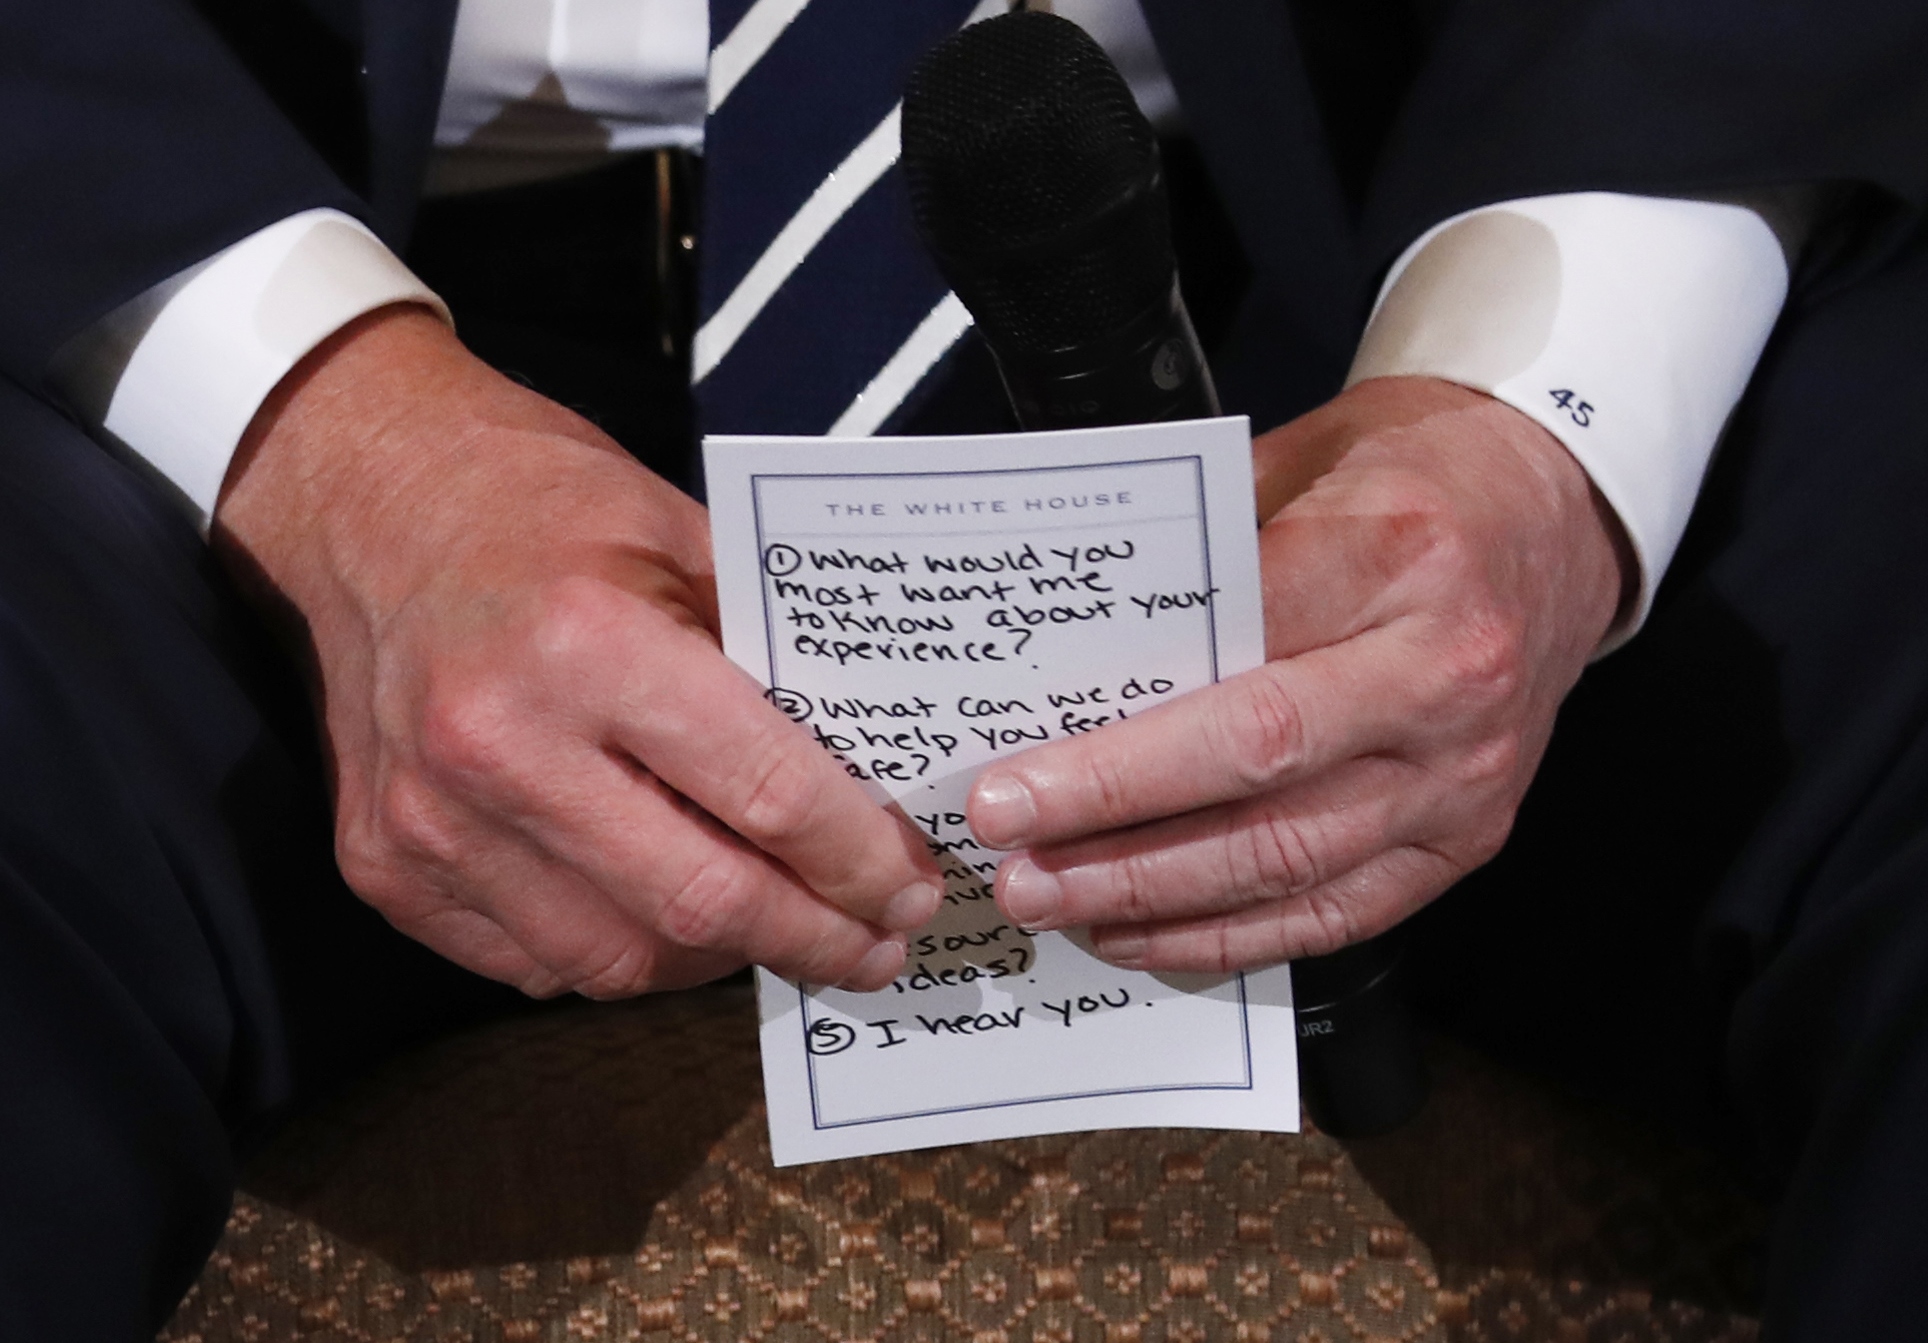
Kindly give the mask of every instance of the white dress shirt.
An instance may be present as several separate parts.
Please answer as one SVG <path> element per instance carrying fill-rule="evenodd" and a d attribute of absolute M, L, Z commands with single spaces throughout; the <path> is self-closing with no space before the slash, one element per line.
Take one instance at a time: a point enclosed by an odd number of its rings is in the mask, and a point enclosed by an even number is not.
<path fill-rule="evenodd" d="M 1406 373 L 1442 377 L 1494 395 L 1541 423 L 1570 449 L 1622 521 L 1641 568 L 1637 609 L 1611 643 L 1635 631 L 1674 552 L 1720 432 L 1745 386 L 1785 299 L 1789 267 L 1780 241 L 1755 210 L 1729 203 L 1587 193 L 1507 202 L 1441 222 L 1412 244 L 1389 272 L 1348 381 Z M 77 401 L 99 429 L 172 480 L 206 525 L 229 461 L 254 412 L 298 359 L 356 316 L 399 301 L 447 311 L 364 227 L 332 210 L 296 215 L 245 239 L 104 318 L 83 347 L 100 353 L 71 370 L 73 383 L 98 389 Z M 430 185 L 447 190 L 533 180 L 641 148 L 701 145 L 707 36 L 707 0 L 461 0 Z M 1135 0 L 1056 0 L 1055 11 L 1083 22 L 1110 48 L 1150 116 L 1170 126 L 1178 112 Z M 101 373 L 123 359 L 117 379 Z"/>
<path fill-rule="evenodd" d="M 1789 269 L 1780 239 L 1755 210 L 1734 204 L 1583 192 L 1507 202 L 1442 221 L 1410 245 L 1390 270 L 1346 381 L 1407 374 L 1435 376 L 1489 393 L 1538 421 L 1572 452 L 1624 526 L 1640 570 L 1635 606 L 1602 651 L 1611 651 L 1639 628 L 1682 535 L 1716 443 L 1751 374 L 1786 298 Z"/>
<path fill-rule="evenodd" d="M 578 170 L 608 156 L 664 147 L 700 148 L 706 111 L 709 47 L 708 0 L 462 0 L 457 18 L 427 187 L 432 195 L 515 184 Z"/>

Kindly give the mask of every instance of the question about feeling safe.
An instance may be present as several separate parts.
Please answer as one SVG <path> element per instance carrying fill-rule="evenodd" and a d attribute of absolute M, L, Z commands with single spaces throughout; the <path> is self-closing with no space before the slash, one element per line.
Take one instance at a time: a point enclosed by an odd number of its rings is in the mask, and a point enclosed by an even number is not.
<path fill-rule="evenodd" d="M 1239 418 L 1098 430 L 931 439 L 710 438 L 704 446 L 725 649 L 791 720 L 875 798 L 908 816 L 946 872 L 946 896 L 935 919 L 909 937 L 905 968 L 876 994 L 794 984 L 759 971 L 761 1034 L 773 1153 L 779 1165 L 943 1144 L 1103 1127 L 1182 1125 L 1293 1131 L 1298 1118 L 1289 979 L 1284 969 L 1235 976 L 1151 975 L 1102 963 L 1074 933 L 1030 933 L 1005 920 L 993 897 L 999 854 L 976 841 L 964 815 L 971 781 L 989 760 L 1100 730 L 1259 664 L 1263 646 L 1247 422 Z"/>

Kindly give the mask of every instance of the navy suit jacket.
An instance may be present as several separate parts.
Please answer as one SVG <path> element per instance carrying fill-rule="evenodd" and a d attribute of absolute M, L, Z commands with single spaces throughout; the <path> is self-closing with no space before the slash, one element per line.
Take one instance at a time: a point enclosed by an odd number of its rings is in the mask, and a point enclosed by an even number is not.
<path fill-rule="evenodd" d="M 1928 5 L 1901 0 L 1415 0 L 1424 22 L 1398 108 L 1365 181 L 1344 192 L 1315 94 L 1320 70 L 1305 54 L 1288 0 L 1144 0 L 1193 133 L 1253 263 L 1254 281 L 1243 314 L 1218 358 L 1228 403 L 1268 426 L 1307 408 L 1336 389 L 1383 267 L 1420 231 L 1454 212 L 1490 201 L 1583 188 L 1682 193 L 1781 182 L 1844 183 L 1850 208 L 1824 256 L 1834 270 L 1907 244 L 1928 205 Z M 331 205 L 362 217 L 396 247 L 404 241 L 431 140 L 458 0 L 0 0 L 0 375 L 52 400 L 46 370 L 63 343 L 115 307 L 233 241 L 300 209 Z"/>

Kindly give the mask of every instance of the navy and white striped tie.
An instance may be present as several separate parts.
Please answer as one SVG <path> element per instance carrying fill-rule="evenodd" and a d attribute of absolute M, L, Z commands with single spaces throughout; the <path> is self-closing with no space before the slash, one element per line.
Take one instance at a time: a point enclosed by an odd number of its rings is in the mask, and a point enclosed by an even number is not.
<path fill-rule="evenodd" d="M 699 310 L 692 369 L 704 430 L 714 433 L 871 434 L 884 426 L 972 323 L 940 277 L 913 230 L 898 173 L 899 99 L 916 57 L 965 22 L 1007 9 L 1007 0 L 711 0 L 712 33 L 726 34 L 711 53 Z"/>

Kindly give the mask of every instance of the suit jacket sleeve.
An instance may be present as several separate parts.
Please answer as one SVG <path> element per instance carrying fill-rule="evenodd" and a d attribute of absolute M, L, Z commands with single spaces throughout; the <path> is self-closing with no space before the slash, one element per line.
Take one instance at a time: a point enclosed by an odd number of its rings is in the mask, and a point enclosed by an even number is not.
<path fill-rule="evenodd" d="M 1425 60 L 1380 158 L 1365 222 L 1366 262 L 1381 266 L 1428 226 L 1467 208 L 1512 198 L 1589 190 L 1675 195 L 1787 183 L 1853 184 L 1913 217 L 1928 201 L 1928 8 L 1914 0 L 1490 0 L 1460 0 L 1442 12 Z"/>
<path fill-rule="evenodd" d="M 1928 203 L 1928 8 L 1910 0 L 1410 0 L 1423 29 L 1411 82 L 1390 88 L 1399 108 L 1375 159 L 1361 212 L 1348 206 L 1329 150 L 1291 0 L 1142 0 L 1181 104 L 1254 268 L 1252 286 L 1240 318 L 1213 360 L 1222 395 L 1265 428 L 1303 412 L 1337 392 L 1385 271 L 1407 246 L 1437 223 L 1486 204 L 1588 191 L 1667 196 L 1719 193 L 1771 184 L 1846 184 L 1855 209 L 1839 212 L 1841 248 L 1815 250 L 1871 265 L 1908 235 Z"/>
<path fill-rule="evenodd" d="M 184 0 L 0 0 L 0 174 L 0 374 L 46 397 L 48 362 L 64 342 L 122 303 L 274 221 L 317 206 L 364 214 L 361 202 L 295 128 L 215 30 Z"/>

